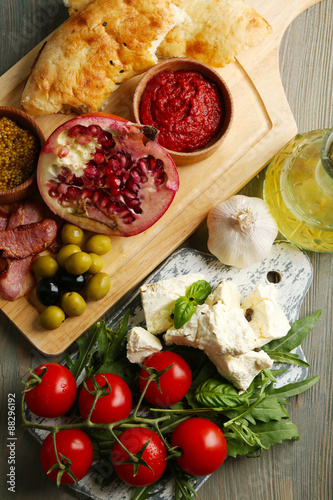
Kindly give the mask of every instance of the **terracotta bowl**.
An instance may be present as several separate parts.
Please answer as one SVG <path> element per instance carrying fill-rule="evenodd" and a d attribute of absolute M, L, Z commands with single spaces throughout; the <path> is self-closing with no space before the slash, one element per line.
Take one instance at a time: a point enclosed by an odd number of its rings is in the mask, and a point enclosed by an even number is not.
<path fill-rule="evenodd" d="M 148 70 L 139 82 L 134 93 L 133 104 L 133 111 L 136 122 L 140 124 L 140 112 L 139 112 L 142 95 L 149 80 L 157 74 L 165 70 L 170 70 L 174 71 L 181 70 L 191 70 L 199 72 L 209 80 L 215 82 L 218 86 L 221 92 L 224 105 L 224 119 L 221 127 L 217 134 L 206 147 L 190 152 L 177 152 L 167 149 L 177 165 L 189 165 L 198 162 L 207 158 L 213 154 L 220 147 L 228 132 L 232 121 L 233 113 L 233 104 L 230 92 L 226 84 L 217 71 L 204 64 L 194 60 L 186 58 L 173 58 L 160 63 Z"/>
<path fill-rule="evenodd" d="M 22 111 L 15 108 L 4 106 L 0 106 L 0 117 L 6 117 L 14 121 L 19 126 L 25 129 L 32 131 L 39 140 L 41 148 L 45 141 L 44 135 L 38 124 L 28 115 Z M 25 182 L 14 188 L 4 191 L 0 191 L 0 205 L 12 203 L 20 200 L 32 194 L 37 189 L 36 176 L 36 170 Z"/>

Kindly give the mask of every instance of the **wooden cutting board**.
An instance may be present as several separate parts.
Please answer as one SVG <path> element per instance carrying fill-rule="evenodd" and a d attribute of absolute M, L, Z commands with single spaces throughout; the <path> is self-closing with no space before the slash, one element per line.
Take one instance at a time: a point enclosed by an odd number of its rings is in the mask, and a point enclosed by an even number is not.
<path fill-rule="evenodd" d="M 88 328 L 107 312 L 109 308 L 143 279 L 192 233 L 205 219 L 209 211 L 213 206 L 234 194 L 259 172 L 275 153 L 297 133 L 297 127 L 283 90 L 278 65 L 279 45 L 285 29 L 296 16 L 321 0 L 280 0 L 278 4 L 275 0 L 252 0 L 248 2 L 272 25 L 273 34 L 257 46 L 242 53 L 233 64 L 219 70 L 230 89 L 234 103 L 234 118 L 229 134 L 219 150 L 211 157 L 194 165 L 179 167 L 180 188 L 169 210 L 155 225 L 144 233 L 130 238 L 112 237 L 112 249 L 104 259 L 104 270 L 112 276 L 112 287 L 108 297 L 98 302 L 88 303 L 86 313 L 78 318 L 68 318 L 56 331 L 44 331 L 38 324 L 39 309 L 32 295 L 11 302 L 0 300 L 1 309 L 39 351 L 46 355 L 54 356 L 62 353 Z M 42 44 L 40 44 L 0 78 L 0 104 L 20 108 L 20 99 L 26 78 Z M 106 110 L 133 121 L 132 100 L 135 87 L 141 77 L 136 77 L 123 84 L 112 96 Z M 75 115 L 52 115 L 36 119 L 47 137 L 58 126 Z"/>

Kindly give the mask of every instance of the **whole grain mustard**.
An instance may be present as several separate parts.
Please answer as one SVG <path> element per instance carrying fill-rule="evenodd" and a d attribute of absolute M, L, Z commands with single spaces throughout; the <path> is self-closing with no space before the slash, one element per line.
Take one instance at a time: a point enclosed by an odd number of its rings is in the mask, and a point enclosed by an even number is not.
<path fill-rule="evenodd" d="M 38 138 L 30 131 L 20 127 L 12 120 L 3 116 L 0 120 L 0 191 L 5 191 L 18 186 L 27 180 L 32 174 L 36 168 L 40 147 Z"/>

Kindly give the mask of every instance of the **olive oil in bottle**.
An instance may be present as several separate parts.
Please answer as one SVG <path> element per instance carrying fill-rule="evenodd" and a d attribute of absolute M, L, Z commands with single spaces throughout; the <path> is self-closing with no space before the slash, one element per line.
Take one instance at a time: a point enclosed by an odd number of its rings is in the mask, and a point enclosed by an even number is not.
<path fill-rule="evenodd" d="M 268 166 L 264 184 L 264 197 L 278 225 L 280 232 L 288 239 L 304 249 L 319 252 L 333 252 L 333 130 L 317 130 L 297 136 L 282 148 L 273 158 Z"/>

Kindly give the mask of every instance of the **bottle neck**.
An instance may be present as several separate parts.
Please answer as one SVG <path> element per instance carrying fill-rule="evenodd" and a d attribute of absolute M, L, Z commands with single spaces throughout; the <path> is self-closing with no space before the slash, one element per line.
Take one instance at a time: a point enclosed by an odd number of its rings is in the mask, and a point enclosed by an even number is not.
<path fill-rule="evenodd" d="M 326 172 L 331 179 L 333 179 L 333 129 L 331 129 L 325 135 L 321 146 L 321 150 L 320 154 L 321 158 L 321 162 Z"/>

